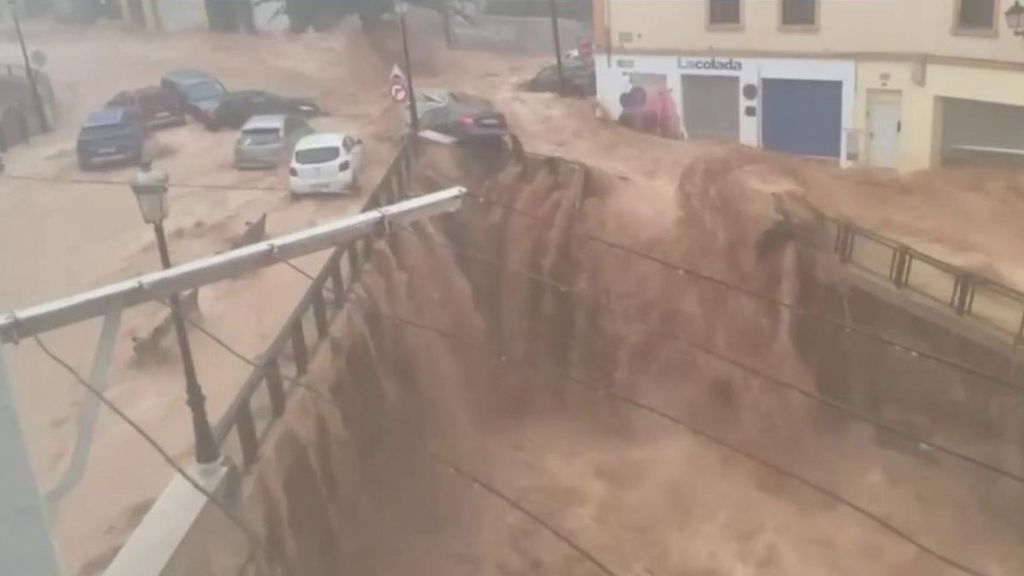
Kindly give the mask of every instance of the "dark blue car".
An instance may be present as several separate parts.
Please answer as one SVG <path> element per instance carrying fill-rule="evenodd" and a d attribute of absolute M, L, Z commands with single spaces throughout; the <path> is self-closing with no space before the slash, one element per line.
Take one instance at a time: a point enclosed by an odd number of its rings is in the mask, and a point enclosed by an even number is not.
<path fill-rule="evenodd" d="M 102 163 L 122 162 L 127 163 L 137 163 L 142 160 L 146 130 L 144 124 L 138 113 L 129 108 L 109 107 L 89 114 L 80 130 L 77 141 L 77 152 L 80 169 L 88 170 Z"/>

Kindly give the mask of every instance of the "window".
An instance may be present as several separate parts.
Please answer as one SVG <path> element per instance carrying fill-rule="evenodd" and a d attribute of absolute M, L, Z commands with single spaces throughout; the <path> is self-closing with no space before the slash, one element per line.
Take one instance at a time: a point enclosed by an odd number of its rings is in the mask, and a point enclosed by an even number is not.
<path fill-rule="evenodd" d="M 708 25 L 712 27 L 725 26 L 729 27 L 734 26 L 738 26 L 742 24 L 741 6 L 741 0 L 708 0 Z"/>
<path fill-rule="evenodd" d="M 217 98 L 225 94 L 224 87 L 217 82 L 207 81 L 187 85 L 185 89 L 188 95 L 188 99 L 192 102 L 196 102 L 213 99 Z"/>
<path fill-rule="evenodd" d="M 296 163 L 305 165 L 314 164 L 322 164 L 335 161 L 340 158 L 340 150 L 336 145 L 329 147 L 323 147 L 298 150 L 295 153 L 295 159 Z"/>
<path fill-rule="evenodd" d="M 994 32 L 996 24 L 996 0 L 958 0 L 956 16 L 956 30 L 978 32 Z"/>
<path fill-rule="evenodd" d="M 784 27 L 813 27 L 817 25 L 818 0 L 781 0 L 781 25 Z"/>
<path fill-rule="evenodd" d="M 275 128 L 251 128 L 242 131 L 240 136 L 239 141 L 242 146 L 257 146 L 262 145 L 275 144 L 279 142 L 281 138 L 279 129 Z"/>

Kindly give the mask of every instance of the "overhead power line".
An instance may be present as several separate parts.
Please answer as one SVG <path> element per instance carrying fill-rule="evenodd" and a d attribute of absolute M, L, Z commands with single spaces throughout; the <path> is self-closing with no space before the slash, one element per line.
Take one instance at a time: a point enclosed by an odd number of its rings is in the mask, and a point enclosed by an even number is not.
<path fill-rule="evenodd" d="M 125 180 L 82 178 L 59 178 L 43 176 L 22 175 L 5 173 L 0 178 L 21 181 L 62 184 L 69 184 L 103 186 L 120 186 L 129 187 L 132 182 Z M 234 191 L 259 191 L 286 192 L 285 188 L 262 185 L 234 185 L 206 183 L 173 183 L 171 188 L 184 189 Z"/>
<path fill-rule="evenodd" d="M 485 491 L 528 518 L 540 526 L 554 537 L 572 549 L 607 576 L 620 576 L 591 553 L 562 531 L 490 483 L 454 463 L 451 459 L 436 451 L 422 446 L 418 446 L 427 456 L 438 464 Z M 233 356 L 254 369 L 262 369 L 261 365 L 191 318 L 186 318 L 186 322 Z M 282 379 L 299 388 L 310 393 L 331 406 L 338 412 L 339 417 L 344 418 L 335 399 L 298 378 L 281 374 Z M 279 260 L 309 280 L 315 280 L 312 276 L 297 266 L 286 260 Z M 346 289 L 343 297 L 347 302 L 355 283 Z M 159 303 L 170 309 L 170 304 L 159 297 Z"/>
<path fill-rule="evenodd" d="M 678 264 L 615 241 L 597 235 L 585 230 L 571 234 L 637 258 L 641 258 L 697 280 L 716 285 L 726 290 L 736 292 L 750 299 L 761 301 L 783 308 L 796 315 L 806 316 L 921 358 L 952 367 L 960 371 L 1008 388 L 1014 392 L 1024 394 L 1024 387 L 1009 380 L 973 367 L 943 355 L 922 350 L 884 336 L 789 302 L 783 301 L 756 291 L 696 270 L 691 267 Z M 75 178 L 63 178 L 9 174 L 0 176 L 15 180 L 96 185 L 131 185 L 128 181 Z M 549 220 L 515 206 L 470 191 L 469 196 L 541 224 L 550 224 Z M 266 191 L 283 192 L 282 188 L 259 186 L 175 183 L 175 188 L 244 191 Z"/>
<path fill-rule="evenodd" d="M 813 402 L 823 404 L 844 414 L 849 417 L 918 446 L 933 450 L 968 464 L 976 466 L 999 476 L 1024 484 L 1024 475 L 1003 469 L 938 443 L 923 439 L 866 415 L 838 401 L 824 397 L 796 384 L 769 374 L 764 371 L 740 361 L 734 357 L 706 346 L 691 338 L 679 336 L 670 339 L 711 357 L 777 387 L 787 390 Z M 559 291 L 560 293 L 587 300 L 606 310 L 610 310 L 608 303 L 598 297 L 583 290 L 569 286 L 546 275 L 535 273 L 516 267 L 503 264 L 456 243 L 442 241 L 419 234 L 408 225 L 401 224 L 393 226 L 400 231 L 413 235 L 420 240 L 424 239 L 446 249 L 457 252 L 500 269 L 515 273 Z"/>
<path fill-rule="evenodd" d="M 603 386 L 594 384 L 546 361 L 541 362 L 548 369 L 562 374 L 575 384 L 647 413 L 651 414 L 752 462 L 793 480 L 815 492 L 841 504 L 875 523 L 887 531 L 937 560 L 972 576 L 985 576 L 985 574 L 962 563 L 925 544 L 889 521 L 837 493 L 810 480 L 746 450 L 682 419 Z M 468 340 L 441 329 L 380 310 L 377 306 L 362 303 L 355 299 L 346 299 L 369 314 L 376 315 L 394 322 L 429 332 L 449 340 L 491 352 L 491 360 L 509 362 L 507 357 L 498 355 L 485 343 Z M 539 363 L 519 359 L 515 360 L 530 370 L 540 370 Z M 310 280 L 314 277 L 299 267 L 293 265 L 289 266 Z"/>
<path fill-rule="evenodd" d="M 253 545 L 263 553 L 263 557 L 268 561 L 266 565 L 271 567 L 269 550 L 259 535 L 196 480 L 180 465 L 176 462 L 172 455 L 164 448 L 130 416 L 108 398 L 105 393 L 91 384 L 73 367 L 49 348 L 37 334 L 31 337 L 44 354 L 72 377 L 76 383 L 84 388 L 128 426 L 140 437 L 183 479 L 215 507 L 250 540 Z M 274 571 L 280 574 L 280 570 Z"/>

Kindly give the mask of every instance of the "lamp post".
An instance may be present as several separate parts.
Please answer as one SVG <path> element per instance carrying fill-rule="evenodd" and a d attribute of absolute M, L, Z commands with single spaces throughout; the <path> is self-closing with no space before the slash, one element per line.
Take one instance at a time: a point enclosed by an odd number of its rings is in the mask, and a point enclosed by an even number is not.
<path fill-rule="evenodd" d="M 395 9 L 399 17 L 399 23 L 402 39 L 403 52 L 408 96 L 409 100 L 410 122 L 410 127 L 413 137 L 419 133 L 419 123 L 417 105 L 413 82 L 413 75 L 410 58 L 409 51 L 405 17 L 409 5 L 403 0 L 396 0 L 395 5 Z"/>
<path fill-rule="evenodd" d="M 218 461 L 220 456 L 205 409 L 205 398 L 199 384 L 192 355 L 180 302 L 177 294 L 172 294 L 169 299 L 176 334 L 181 354 L 186 387 L 187 404 L 191 412 L 196 448 L 196 459 L 199 464 L 210 464 Z M 168 216 L 167 196 L 169 179 L 166 173 L 152 170 L 149 163 L 145 162 L 134 178 L 131 188 L 136 197 L 144 221 L 153 226 L 156 238 L 162 266 L 165 270 L 171 267 L 171 263 L 162 221 Z"/>
<path fill-rule="evenodd" d="M 21 29 L 17 6 L 17 0 L 8 0 L 17 38 L 19 43 L 27 78 L 29 85 L 34 106 L 36 109 L 41 130 L 45 132 L 49 130 L 49 124 L 41 97 L 39 92 L 34 69 L 31 64 L 24 39 Z"/>
<path fill-rule="evenodd" d="M 1024 6 L 1022 6 L 1019 0 L 1017 0 L 1004 14 L 1008 28 L 1013 31 L 1015 36 L 1024 36 Z"/>
<path fill-rule="evenodd" d="M 566 85 L 562 60 L 562 54 L 560 42 L 560 36 L 558 24 L 558 19 L 557 4 L 556 0 L 550 0 L 550 13 L 557 69 L 559 80 L 559 95 L 566 95 Z"/>

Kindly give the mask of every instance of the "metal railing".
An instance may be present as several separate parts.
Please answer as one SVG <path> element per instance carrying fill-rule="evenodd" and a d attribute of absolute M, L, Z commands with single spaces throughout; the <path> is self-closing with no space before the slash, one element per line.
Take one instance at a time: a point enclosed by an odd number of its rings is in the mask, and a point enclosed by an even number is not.
<path fill-rule="evenodd" d="M 362 267 L 368 259 L 377 236 L 367 235 L 333 251 L 261 358 L 259 366 L 253 369 L 232 403 L 214 427 L 214 436 L 222 452 L 245 469 L 251 468 L 258 460 L 259 446 L 274 421 L 283 415 L 287 396 L 291 388 L 289 381 L 306 375 L 315 350 L 327 338 L 331 321 L 345 305 L 344 294 L 346 287 L 357 281 Z M 402 147 L 363 206 L 363 213 L 393 203 L 403 198 L 407 187 L 414 151 L 408 144 Z"/>
<path fill-rule="evenodd" d="M 829 219 L 834 232 L 834 251 L 840 259 L 874 276 L 887 279 L 898 289 L 909 291 L 947 306 L 957 315 L 971 318 L 1010 337 L 1015 346 L 1024 341 L 1024 293 L 996 281 L 982 277 L 909 247 L 897 241 L 859 227 L 851 223 Z"/>

